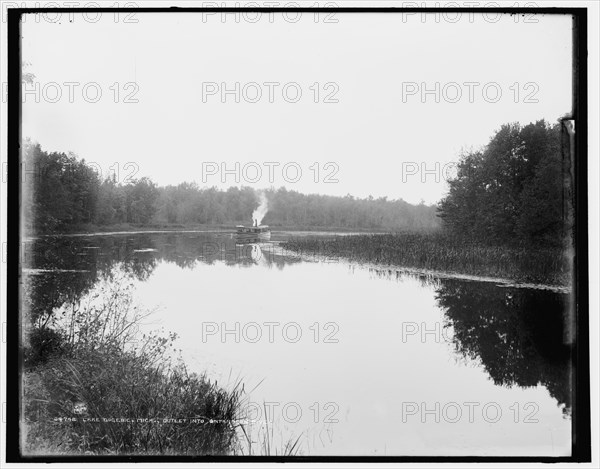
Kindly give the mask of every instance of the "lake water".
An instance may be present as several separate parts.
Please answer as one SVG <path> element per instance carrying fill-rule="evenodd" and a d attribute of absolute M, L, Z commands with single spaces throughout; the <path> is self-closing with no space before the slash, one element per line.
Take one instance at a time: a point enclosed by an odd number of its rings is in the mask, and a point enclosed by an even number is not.
<path fill-rule="evenodd" d="M 564 293 L 502 286 L 487 282 L 444 279 L 311 256 L 300 256 L 284 252 L 277 244 L 289 235 L 275 233 L 272 242 L 238 247 L 230 234 L 186 232 L 121 234 L 37 239 L 25 246 L 26 290 L 32 308 L 51 308 L 94 291 L 95 285 L 105 277 L 132 280 L 136 304 L 155 310 L 139 332 L 163 328 L 178 334 L 176 345 L 189 368 L 231 388 L 240 379 L 246 392 L 244 408 L 251 424 L 252 454 L 260 454 L 260 440 L 268 430 L 274 454 L 297 437 L 301 455 L 494 455 L 567 456 L 571 454 L 572 352 L 575 345 L 570 325 L 570 296 Z"/>

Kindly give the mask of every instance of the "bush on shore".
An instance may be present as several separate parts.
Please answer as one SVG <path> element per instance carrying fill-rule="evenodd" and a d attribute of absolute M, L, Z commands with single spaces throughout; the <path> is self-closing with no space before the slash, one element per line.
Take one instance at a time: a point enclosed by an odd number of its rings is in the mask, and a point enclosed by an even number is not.
<path fill-rule="evenodd" d="M 23 376 L 24 428 L 23 454 L 167 454 L 190 455 L 228 454 L 234 451 L 237 443 L 236 417 L 239 409 L 241 392 L 239 385 L 228 391 L 210 382 L 205 376 L 188 372 L 182 361 L 173 355 L 175 334 L 165 335 L 154 333 L 139 338 L 134 332 L 135 326 L 145 315 L 132 307 L 130 287 L 121 280 L 106 282 L 86 298 L 59 311 L 48 312 L 52 317 L 40 318 L 29 333 L 29 345 L 25 351 L 26 365 Z"/>

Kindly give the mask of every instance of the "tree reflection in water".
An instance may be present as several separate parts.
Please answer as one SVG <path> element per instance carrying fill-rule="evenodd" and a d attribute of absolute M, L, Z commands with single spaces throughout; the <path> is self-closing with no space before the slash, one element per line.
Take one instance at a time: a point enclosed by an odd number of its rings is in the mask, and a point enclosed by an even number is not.
<path fill-rule="evenodd" d="M 479 363 L 497 386 L 517 386 L 525 388 L 543 385 L 561 408 L 565 416 L 570 416 L 572 403 L 573 359 L 574 344 L 570 337 L 570 295 L 547 290 L 506 287 L 487 282 L 439 278 L 429 275 L 399 271 L 395 269 L 370 268 L 370 273 L 376 277 L 399 281 L 409 276 L 417 280 L 421 286 L 434 289 L 437 303 L 444 313 L 444 337 L 450 341 L 459 355 Z"/>
<path fill-rule="evenodd" d="M 287 264 L 299 262 L 299 257 L 283 256 L 280 250 L 272 245 L 247 244 L 243 245 L 236 244 L 235 239 L 228 234 L 184 233 L 130 233 L 121 235 L 93 236 L 49 236 L 32 239 L 23 244 L 22 264 L 24 269 L 22 301 L 31 321 L 42 321 L 49 316 L 51 311 L 67 302 L 75 301 L 84 294 L 100 279 L 111 279 L 117 271 L 139 281 L 146 281 L 160 262 L 173 263 L 184 269 L 192 269 L 199 262 L 211 265 L 217 262 L 244 267 L 259 265 L 281 269 Z"/>
<path fill-rule="evenodd" d="M 445 326 L 453 329 L 453 343 L 457 351 L 464 356 L 479 361 L 496 385 L 528 387 L 543 385 L 562 407 L 565 414 L 570 414 L 572 402 L 571 395 L 573 343 L 569 343 L 569 295 L 544 290 L 517 288 L 502 288 L 492 283 L 442 279 L 436 289 L 436 296 L 439 306 L 445 310 Z"/>

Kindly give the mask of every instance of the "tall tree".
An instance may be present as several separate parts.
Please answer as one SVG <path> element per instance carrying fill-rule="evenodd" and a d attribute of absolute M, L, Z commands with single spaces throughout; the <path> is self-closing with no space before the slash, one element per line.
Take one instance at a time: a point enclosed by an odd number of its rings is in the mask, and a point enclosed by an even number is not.
<path fill-rule="evenodd" d="M 564 206 L 562 159 L 560 139 L 560 123 L 552 125 L 543 120 L 522 127 L 518 124 L 504 124 L 482 151 L 470 151 L 461 156 L 456 177 L 449 182 L 449 193 L 439 204 L 438 211 L 446 228 L 466 237 L 495 242 L 512 243 L 517 242 L 555 244 L 562 242 L 566 231 L 566 219 L 563 213 Z"/>

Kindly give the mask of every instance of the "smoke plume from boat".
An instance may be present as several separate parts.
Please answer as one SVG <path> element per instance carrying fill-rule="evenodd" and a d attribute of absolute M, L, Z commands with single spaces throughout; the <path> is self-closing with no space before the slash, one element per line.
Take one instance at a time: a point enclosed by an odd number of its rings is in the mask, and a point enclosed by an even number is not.
<path fill-rule="evenodd" d="M 260 192 L 260 203 L 259 207 L 255 210 L 252 215 L 253 223 L 260 226 L 264 217 L 268 211 L 268 200 L 264 192 Z"/>

